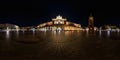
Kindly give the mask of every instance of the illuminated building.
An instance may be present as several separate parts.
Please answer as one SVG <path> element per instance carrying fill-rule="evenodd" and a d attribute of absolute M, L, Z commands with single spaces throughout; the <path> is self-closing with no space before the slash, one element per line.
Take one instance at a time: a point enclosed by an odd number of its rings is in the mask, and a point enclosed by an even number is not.
<path fill-rule="evenodd" d="M 118 30 L 119 28 L 117 26 L 113 25 L 105 25 L 100 27 L 102 28 L 100 29 L 105 30 L 109 30 L 113 31 L 114 30 Z"/>
<path fill-rule="evenodd" d="M 10 24 L 0 24 L 0 29 L 3 30 L 9 29 L 14 30 L 15 29 L 19 29 L 19 26 L 18 25 Z"/>
<path fill-rule="evenodd" d="M 68 21 L 67 20 L 66 18 L 62 18 L 62 16 L 58 15 L 57 17 L 52 19 L 52 21 L 44 23 L 38 25 L 37 28 L 40 30 L 48 30 L 52 31 L 57 30 L 81 30 L 82 29 L 80 24 L 73 23 Z"/>

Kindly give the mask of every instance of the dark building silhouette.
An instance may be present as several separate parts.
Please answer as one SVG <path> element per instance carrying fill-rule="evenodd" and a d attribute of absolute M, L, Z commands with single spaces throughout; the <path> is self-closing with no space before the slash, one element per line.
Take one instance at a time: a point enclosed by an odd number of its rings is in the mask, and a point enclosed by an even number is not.
<path fill-rule="evenodd" d="M 88 26 L 89 30 L 94 30 L 94 18 L 91 13 L 88 20 Z"/>

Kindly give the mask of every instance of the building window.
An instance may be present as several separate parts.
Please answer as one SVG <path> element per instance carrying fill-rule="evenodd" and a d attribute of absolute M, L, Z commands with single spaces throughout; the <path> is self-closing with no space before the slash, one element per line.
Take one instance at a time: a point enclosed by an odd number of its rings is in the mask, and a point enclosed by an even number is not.
<path fill-rule="evenodd" d="M 64 21 L 54 21 L 54 24 L 64 24 Z"/>

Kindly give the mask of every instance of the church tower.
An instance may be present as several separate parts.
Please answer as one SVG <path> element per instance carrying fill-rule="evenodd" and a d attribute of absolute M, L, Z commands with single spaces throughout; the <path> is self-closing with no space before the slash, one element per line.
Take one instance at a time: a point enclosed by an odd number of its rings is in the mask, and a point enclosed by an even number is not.
<path fill-rule="evenodd" d="M 94 17 L 92 15 L 92 13 L 91 13 L 88 20 L 88 26 L 89 30 L 94 30 Z"/>

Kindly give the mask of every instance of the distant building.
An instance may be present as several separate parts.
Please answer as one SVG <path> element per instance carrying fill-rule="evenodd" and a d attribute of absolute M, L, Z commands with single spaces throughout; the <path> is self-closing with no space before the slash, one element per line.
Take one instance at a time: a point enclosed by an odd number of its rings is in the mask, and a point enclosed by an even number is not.
<path fill-rule="evenodd" d="M 57 17 L 52 19 L 52 21 L 44 23 L 38 25 L 37 28 L 41 30 L 81 30 L 82 29 L 80 24 L 78 24 L 71 22 L 67 21 L 67 19 L 66 18 L 62 18 L 62 16 L 58 15 Z"/>
<path fill-rule="evenodd" d="M 19 29 L 19 26 L 17 25 L 11 24 L 5 23 L 7 24 L 0 24 L 0 28 L 1 30 L 8 29 L 8 28 L 11 29 Z"/>
<path fill-rule="evenodd" d="M 101 26 L 101 29 L 105 30 L 110 29 L 108 30 L 116 29 L 120 28 L 114 25 L 103 25 L 105 26 Z"/>
<path fill-rule="evenodd" d="M 36 26 L 27 26 L 25 27 L 26 26 L 19 28 L 23 31 L 29 31 L 33 29 L 36 29 Z"/>
<path fill-rule="evenodd" d="M 91 13 L 88 20 L 88 29 L 90 30 L 94 30 L 94 18 Z"/>

